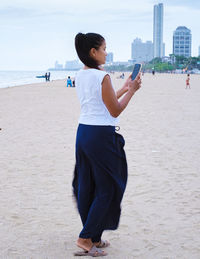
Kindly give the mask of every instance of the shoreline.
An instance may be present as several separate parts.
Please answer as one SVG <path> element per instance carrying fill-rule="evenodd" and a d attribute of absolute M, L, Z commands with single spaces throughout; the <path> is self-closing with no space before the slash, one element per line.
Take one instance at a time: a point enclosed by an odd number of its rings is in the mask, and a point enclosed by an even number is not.
<path fill-rule="evenodd" d="M 18 87 L 35 86 L 45 86 L 49 84 L 51 85 L 57 82 L 57 81 L 59 82 L 61 81 L 66 82 L 67 80 L 67 78 L 63 79 L 54 79 L 48 82 L 39 82 L 33 83 L 23 84 L 12 86 L 0 87 L 0 90 L 3 89 L 13 88 Z M 155 75 L 155 77 L 158 76 L 169 76 L 182 77 L 186 77 L 187 75 L 187 73 L 183 74 L 176 73 L 178 74 L 172 73 L 158 73 L 158 71 Z M 112 79 L 113 79 L 119 76 L 123 73 L 125 74 L 125 78 L 126 77 L 132 73 L 130 72 L 122 72 L 117 71 L 113 74 L 109 72 L 108 72 L 110 75 Z M 190 77 L 199 77 L 200 79 L 200 74 L 190 74 Z M 148 72 L 149 73 L 145 73 L 146 76 L 149 75 L 151 76 L 152 74 Z M 75 77 L 71 77 L 72 80 Z"/>
<path fill-rule="evenodd" d="M 45 72 L 43 71 L 0 71 L 0 89 L 10 87 L 19 86 L 29 84 L 42 83 L 46 83 L 45 78 L 37 78 L 37 76 L 41 76 L 45 74 Z M 50 75 L 50 80 L 62 80 L 67 79 L 68 76 L 72 77 L 71 78 L 75 76 L 76 71 L 68 71 L 68 73 L 65 72 L 67 71 L 52 71 Z"/>
<path fill-rule="evenodd" d="M 12 86 L 9 86 L 0 88 L 0 92 L 2 88 L 3 89 L 10 89 L 18 87 L 28 87 L 43 86 L 41 87 L 46 86 L 44 87 L 48 86 L 48 84 L 50 85 L 58 83 L 56 82 L 61 82 L 61 80 L 64 84 L 66 81 L 66 79 L 55 79 L 57 80 L 52 80 L 48 82 L 32 83 L 28 84 L 24 84 Z"/>

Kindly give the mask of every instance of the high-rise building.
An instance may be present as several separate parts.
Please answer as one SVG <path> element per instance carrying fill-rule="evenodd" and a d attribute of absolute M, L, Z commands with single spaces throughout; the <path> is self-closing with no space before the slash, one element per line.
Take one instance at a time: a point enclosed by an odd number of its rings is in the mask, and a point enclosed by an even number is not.
<path fill-rule="evenodd" d="M 153 30 L 153 35 L 154 53 L 154 58 L 159 57 L 160 57 L 164 56 L 163 43 L 163 4 L 161 3 L 157 4 L 159 5 L 154 5 L 154 13 Z"/>
<path fill-rule="evenodd" d="M 106 63 L 111 64 L 109 63 L 113 63 L 113 54 L 114 53 L 110 52 L 108 53 L 107 54 L 106 59 Z"/>
<path fill-rule="evenodd" d="M 189 57 L 191 56 L 191 41 L 192 35 L 191 37 L 191 32 L 187 27 L 183 26 L 180 26 L 174 31 L 173 36 L 173 54 L 178 56 L 182 56 Z"/>
<path fill-rule="evenodd" d="M 153 43 L 150 41 L 146 41 L 144 44 L 141 39 L 137 38 L 133 41 L 132 46 L 131 53 L 131 57 L 134 62 L 147 62 L 152 60 L 153 58 Z"/>

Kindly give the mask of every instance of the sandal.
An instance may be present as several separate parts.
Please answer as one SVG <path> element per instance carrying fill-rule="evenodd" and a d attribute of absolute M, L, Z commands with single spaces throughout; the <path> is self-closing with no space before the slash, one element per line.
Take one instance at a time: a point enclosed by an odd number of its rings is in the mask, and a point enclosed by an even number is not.
<path fill-rule="evenodd" d="M 89 256 L 96 257 L 105 256 L 108 254 L 106 253 L 100 249 L 95 246 L 91 246 L 93 247 L 88 251 L 79 251 L 73 254 L 76 256 Z"/>

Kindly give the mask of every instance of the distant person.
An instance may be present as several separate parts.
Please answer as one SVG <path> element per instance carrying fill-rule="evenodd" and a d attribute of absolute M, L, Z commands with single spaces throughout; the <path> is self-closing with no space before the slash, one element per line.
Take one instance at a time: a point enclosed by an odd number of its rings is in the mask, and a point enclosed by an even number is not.
<path fill-rule="evenodd" d="M 186 86 L 185 89 L 189 88 L 190 89 L 191 89 L 190 84 L 190 74 L 187 74 L 186 82 Z"/>
<path fill-rule="evenodd" d="M 46 71 L 45 76 L 46 81 L 48 81 L 48 75 Z"/>
<path fill-rule="evenodd" d="M 122 73 L 119 78 L 124 79 L 124 75 L 125 77 L 124 73 Z"/>
<path fill-rule="evenodd" d="M 47 75 L 47 81 L 50 81 L 50 71 Z"/>
<path fill-rule="evenodd" d="M 155 75 L 155 70 L 152 70 L 152 75 Z"/>
<path fill-rule="evenodd" d="M 70 77 L 71 76 L 68 76 L 67 83 L 67 87 L 72 87 L 72 81 Z"/>
<path fill-rule="evenodd" d="M 72 87 L 75 87 L 75 80 L 73 80 L 72 83 Z"/>

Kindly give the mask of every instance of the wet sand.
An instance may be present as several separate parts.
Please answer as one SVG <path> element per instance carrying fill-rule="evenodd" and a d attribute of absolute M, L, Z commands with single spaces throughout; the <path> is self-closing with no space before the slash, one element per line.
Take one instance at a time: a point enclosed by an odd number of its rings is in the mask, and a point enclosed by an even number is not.
<path fill-rule="evenodd" d="M 133 98 L 125 111 L 120 117 L 120 132 L 126 140 L 125 148 L 127 156 L 129 171 L 128 183 L 122 206 L 122 215 L 118 230 L 105 232 L 104 238 L 111 242 L 111 246 L 105 250 L 110 254 L 104 258 L 113 259 L 158 259 L 163 258 L 200 259 L 200 168 L 200 75 L 191 75 L 191 90 L 185 88 L 186 75 L 157 74 L 153 77 L 150 73 L 143 76 L 143 85 Z M 0 142 L 1 146 L 0 159 L 0 258 L 14 258 L 55 259 L 74 258 L 73 253 L 78 250 L 75 244 L 78 235 L 81 229 L 81 223 L 73 200 L 71 184 L 74 165 L 74 149 L 76 129 L 79 113 L 79 105 L 75 89 L 66 87 L 64 79 L 52 82 L 0 89 Z M 116 79 L 120 75 L 116 73 L 112 76 L 113 84 L 117 89 L 123 83 L 123 79 Z"/>

